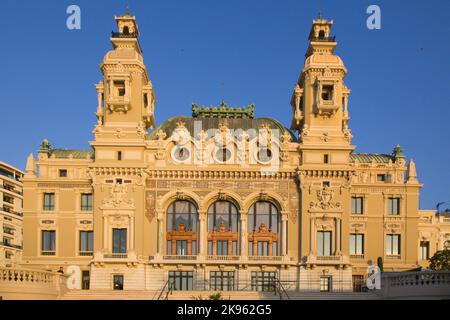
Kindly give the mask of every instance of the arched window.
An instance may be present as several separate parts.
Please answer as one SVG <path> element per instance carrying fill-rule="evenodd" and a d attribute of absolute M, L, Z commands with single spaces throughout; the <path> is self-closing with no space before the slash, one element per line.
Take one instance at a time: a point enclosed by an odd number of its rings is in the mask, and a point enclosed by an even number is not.
<path fill-rule="evenodd" d="M 264 201 L 257 201 L 250 209 L 248 215 L 248 226 L 249 256 L 277 256 L 279 251 L 279 231 L 280 217 L 279 212 L 276 206 L 270 202 Z"/>
<path fill-rule="evenodd" d="M 238 255 L 238 225 L 239 221 L 238 216 L 238 210 L 232 202 L 226 201 L 217 201 L 211 205 L 208 210 L 208 255 Z"/>
<path fill-rule="evenodd" d="M 166 230 L 167 228 L 167 255 L 197 255 L 197 234 L 198 214 L 196 206 L 191 201 L 174 201 L 169 207 L 167 211 Z"/>
<path fill-rule="evenodd" d="M 319 39 L 324 39 L 325 37 L 325 33 L 322 29 L 319 33 Z"/>
<path fill-rule="evenodd" d="M 124 26 L 123 30 L 123 34 L 125 35 L 129 35 L 129 27 L 128 26 Z"/>

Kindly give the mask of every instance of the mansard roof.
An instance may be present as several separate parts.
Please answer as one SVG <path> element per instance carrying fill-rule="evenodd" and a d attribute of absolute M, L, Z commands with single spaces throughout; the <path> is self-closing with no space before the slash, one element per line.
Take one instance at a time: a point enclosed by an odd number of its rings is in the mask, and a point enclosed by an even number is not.
<path fill-rule="evenodd" d="M 394 163 L 395 159 L 392 155 L 384 154 L 379 154 L 373 153 L 375 154 L 363 153 L 354 153 L 350 155 L 350 162 L 354 162 L 357 160 L 361 163 L 373 163 L 371 162 L 380 163 L 389 163 L 389 159 L 390 160 Z"/>
<path fill-rule="evenodd" d="M 295 135 L 288 129 L 275 119 L 266 117 L 258 118 L 230 118 L 208 117 L 175 116 L 167 120 L 154 130 L 150 134 L 147 138 L 149 140 L 157 140 L 157 134 L 159 130 L 161 130 L 166 133 L 167 137 L 171 136 L 173 132 L 177 127 L 177 123 L 182 122 L 186 128 L 190 133 L 193 138 L 194 136 L 194 124 L 201 124 L 201 130 L 207 131 L 211 129 L 218 130 L 220 124 L 225 122 L 230 130 L 245 130 L 254 129 L 256 132 L 266 124 L 271 130 L 278 129 L 280 138 L 285 132 L 291 135 L 291 141 L 296 142 L 298 141 Z M 251 137 L 252 137 L 251 132 L 249 132 Z"/>
<path fill-rule="evenodd" d="M 67 159 L 71 158 L 76 159 L 88 159 L 86 158 L 93 159 L 94 157 L 94 151 L 92 150 L 84 150 L 64 149 L 51 149 L 50 148 L 48 157 L 53 157 L 53 156 L 58 159 Z"/>

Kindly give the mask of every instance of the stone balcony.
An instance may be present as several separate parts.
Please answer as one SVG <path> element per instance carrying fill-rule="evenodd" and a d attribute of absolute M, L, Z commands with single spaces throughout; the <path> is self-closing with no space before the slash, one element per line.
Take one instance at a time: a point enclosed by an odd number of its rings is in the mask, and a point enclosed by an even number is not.
<path fill-rule="evenodd" d="M 341 266 L 346 267 L 350 265 L 350 260 L 348 256 L 342 255 L 320 256 L 313 255 L 309 255 L 303 259 L 303 263 L 308 266 L 324 265 Z"/>
<path fill-rule="evenodd" d="M 272 265 L 294 265 L 295 263 L 292 258 L 285 256 L 244 256 L 212 255 L 157 255 L 149 257 L 149 262 L 153 264 L 215 264 L 234 265 L 238 264 L 243 265 L 259 265 L 263 264 Z"/>

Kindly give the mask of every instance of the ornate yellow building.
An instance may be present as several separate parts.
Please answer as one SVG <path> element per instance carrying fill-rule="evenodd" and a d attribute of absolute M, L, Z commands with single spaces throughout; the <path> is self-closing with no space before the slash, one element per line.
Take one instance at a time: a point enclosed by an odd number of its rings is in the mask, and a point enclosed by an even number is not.
<path fill-rule="evenodd" d="M 412 159 L 408 164 L 398 145 L 391 154 L 356 154 L 348 123 L 350 118 L 348 104 L 350 89 L 343 83 L 347 71 L 341 58 L 334 54 L 337 43 L 330 33 L 333 22 L 320 18 L 313 21 L 304 65 L 291 99 L 293 119 L 289 130 L 273 118 L 254 118 L 255 108 L 230 108 L 224 102 L 215 108 L 192 106 L 192 117 L 173 117 L 157 127 L 154 116 L 155 94 L 143 59 L 135 17 L 125 15 L 116 17 L 119 32 L 111 34 L 113 49 L 107 53 L 101 65 L 103 78 L 96 86 L 98 94 L 97 118 L 91 150 L 55 149 L 44 139 L 37 158 L 29 154 L 24 181 L 24 242 L 23 265 L 55 271 L 61 268 L 70 276 L 69 288 L 97 289 L 160 290 L 169 281 L 178 290 L 269 290 L 275 278 L 288 290 L 350 290 L 359 286 L 370 264 L 382 260 L 385 271 L 411 270 L 425 263 L 424 251 L 431 255 L 450 235 L 442 230 L 446 224 L 437 222 L 433 212 L 420 213 L 418 206 L 420 185 Z"/>

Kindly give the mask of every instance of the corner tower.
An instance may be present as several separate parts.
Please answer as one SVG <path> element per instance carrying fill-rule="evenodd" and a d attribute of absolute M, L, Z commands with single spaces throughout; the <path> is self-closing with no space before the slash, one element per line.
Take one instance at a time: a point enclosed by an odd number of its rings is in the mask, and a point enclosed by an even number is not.
<path fill-rule="evenodd" d="M 327 145 L 349 147 L 352 137 L 348 125 L 349 116 L 347 107 L 350 91 L 343 82 L 347 72 L 342 59 L 333 53 L 337 45 L 336 38 L 330 35 L 333 22 L 319 17 L 313 21 L 309 37 L 309 45 L 305 57 L 304 67 L 294 90 L 291 101 L 293 117 L 290 129 L 299 131 L 302 143 L 306 146 L 323 146 L 325 142 Z"/>
<path fill-rule="evenodd" d="M 155 96 L 147 70 L 143 62 L 142 51 L 138 40 L 139 31 L 135 16 L 127 14 L 115 17 L 118 32 L 112 32 L 111 41 L 114 48 L 106 54 L 100 66 L 104 78 L 96 86 L 98 97 L 98 103 L 96 115 L 98 120 L 97 126 L 94 130 L 95 140 L 94 144 L 104 142 L 123 137 L 121 141 L 144 140 L 148 129 L 155 126 L 154 112 Z"/>

